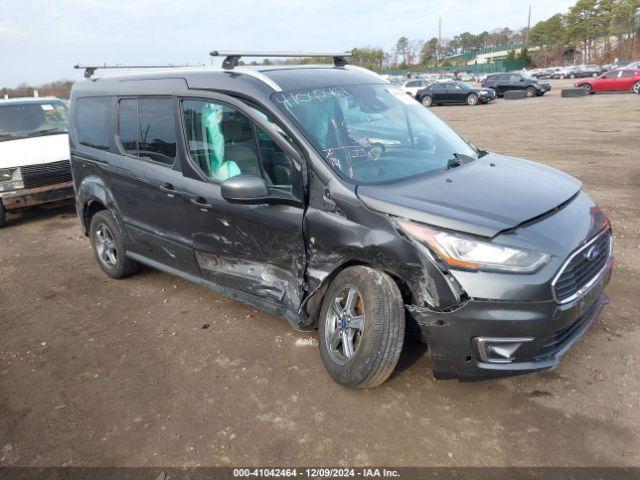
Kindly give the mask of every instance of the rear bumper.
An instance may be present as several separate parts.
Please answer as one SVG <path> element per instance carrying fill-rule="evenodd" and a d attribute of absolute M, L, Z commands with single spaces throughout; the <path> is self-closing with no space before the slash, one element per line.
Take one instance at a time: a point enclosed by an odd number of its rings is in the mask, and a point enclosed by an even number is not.
<path fill-rule="evenodd" d="M 21 189 L 0 194 L 0 200 L 6 210 L 11 210 L 38 205 L 66 199 L 74 198 L 75 195 L 72 181 L 63 183 L 27 189 Z"/>
<path fill-rule="evenodd" d="M 426 308 L 406 306 L 408 313 L 416 322 L 424 339 L 428 344 L 432 362 L 433 377 L 440 379 L 456 378 L 462 381 L 473 381 L 517 375 L 555 367 L 563 356 L 585 333 L 597 318 L 603 306 L 609 302 L 603 291 L 609 281 L 614 259 L 610 258 L 599 281 L 579 298 L 570 303 L 560 305 L 553 301 L 539 302 L 513 302 L 472 299 L 453 312 L 436 312 Z M 530 338 L 513 355 L 513 359 L 505 363 L 494 363 L 483 360 L 482 347 L 477 343 L 480 338 L 498 339 L 503 338 Z"/>

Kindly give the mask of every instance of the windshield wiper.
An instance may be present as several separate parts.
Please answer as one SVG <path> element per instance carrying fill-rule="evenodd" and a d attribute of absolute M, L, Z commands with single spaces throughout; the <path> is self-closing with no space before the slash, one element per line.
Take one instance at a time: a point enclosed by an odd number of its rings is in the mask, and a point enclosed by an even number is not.
<path fill-rule="evenodd" d="M 44 129 L 31 132 L 30 132 L 24 136 L 28 137 L 41 136 L 58 133 L 62 134 L 67 132 L 58 128 L 47 128 L 49 129 Z"/>
<path fill-rule="evenodd" d="M 475 158 L 464 154 L 454 153 L 453 156 L 454 158 L 448 160 L 447 163 L 446 169 L 450 169 L 453 168 L 458 167 L 464 164 L 469 163 L 475 160 Z"/>

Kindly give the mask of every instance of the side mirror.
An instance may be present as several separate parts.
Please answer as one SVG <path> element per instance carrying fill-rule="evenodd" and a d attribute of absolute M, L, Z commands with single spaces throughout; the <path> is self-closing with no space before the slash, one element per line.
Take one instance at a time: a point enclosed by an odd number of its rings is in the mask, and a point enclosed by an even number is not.
<path fill-rule="evenodd" d="M 221 194 L 224 199 L 231 203 L 256 204 L 261 204 L 266 203 L 270 192 L 264 180 L 260 177 L 248 174 L 242 174 L 226 179 L 221 185 Z"/>

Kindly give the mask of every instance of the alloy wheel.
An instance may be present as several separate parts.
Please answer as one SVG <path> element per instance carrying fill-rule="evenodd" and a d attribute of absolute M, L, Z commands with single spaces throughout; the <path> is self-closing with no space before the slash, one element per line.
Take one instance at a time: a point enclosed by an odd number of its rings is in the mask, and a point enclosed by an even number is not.
<path fill-rule="evenodd" d="M 106 267 L 110 269 L 116 267 L 117 261 L 117 252 L 113 234 L 109 228 L 105 223 L 101 223 L 97 228 L 95 232 L 95 246 L 100 262 Z"/>
<path fill-rule="evenodd" d="M 632 90 L 633 92 L 637 94 L 640 93 L 640 82 L 637 82 L 633 85 Z"/>
<path fill-rule="evenodd" d="M 365 317 L 363 296 L 355 286 L 349 285 L 340 290 L 335 297 L 327 314 L 324 340 L 330 357 L 337 365 L 344 365 L 350 362 L 360 346 L 364 330 Z"/>

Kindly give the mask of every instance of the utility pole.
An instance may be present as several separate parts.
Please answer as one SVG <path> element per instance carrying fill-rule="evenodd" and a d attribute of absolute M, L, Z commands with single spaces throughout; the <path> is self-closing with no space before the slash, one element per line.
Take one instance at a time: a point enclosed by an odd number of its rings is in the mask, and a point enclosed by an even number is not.
<path fill-rule="evenodd" d="M 531 24 L 531 5 L 529 5 L 528 18 L 527 27 L 525 36 L 524 41 L 524 45 L 527 46 L 528 44 L 529 35 Z"/>
<path fill-rule="evenodd" d="M 438 37 L 437 56 L 438 60 L 441 60 L 441 41 L 442 43 L 441 34 L 441 17 L 439 17 Z"/>

